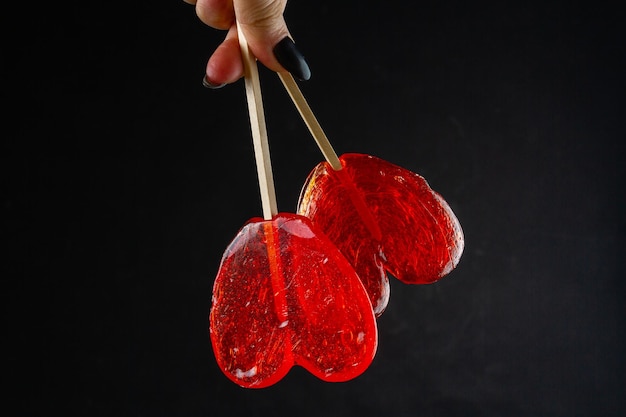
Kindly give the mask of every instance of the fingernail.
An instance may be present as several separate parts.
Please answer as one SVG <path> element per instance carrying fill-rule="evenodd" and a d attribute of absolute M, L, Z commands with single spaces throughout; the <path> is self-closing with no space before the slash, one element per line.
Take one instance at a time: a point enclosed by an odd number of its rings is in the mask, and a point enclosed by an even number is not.
<path fill-rule="evenodd" d="M 226 85 L 226 83 L 220 84 L 215 84 L 210 81 L 206 75 L 203 78 L 202 82 L 203 86 L 209 89 L 217 89 L 221 88 Z"/>
<path fill-rule="evenodd" d="M 304 57 L 296 47 L 294 42 L 289 37 L 285 37 L 274 47 L 273 52 L 278 62 L 288 71 L 297 78 L 304 81 L 309 79 L 311 75 L 310 69 Z"/>

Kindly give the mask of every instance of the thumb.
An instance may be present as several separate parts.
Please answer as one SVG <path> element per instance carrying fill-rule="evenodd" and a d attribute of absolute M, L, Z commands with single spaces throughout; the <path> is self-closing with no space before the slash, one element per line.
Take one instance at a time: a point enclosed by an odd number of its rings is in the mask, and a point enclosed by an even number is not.
<path fill-rule="evenodd" d="M 310 70 L 303 55 L 297 50 L 288 30 L 283 14 L 288 0 L 233 0 L 234 9 L 237 22 L 245 36 L 249 47 L 253 55 L 268 68 L 276 72 L 289 71 L 297 78 L 307 80 L 310 76 Z"/>

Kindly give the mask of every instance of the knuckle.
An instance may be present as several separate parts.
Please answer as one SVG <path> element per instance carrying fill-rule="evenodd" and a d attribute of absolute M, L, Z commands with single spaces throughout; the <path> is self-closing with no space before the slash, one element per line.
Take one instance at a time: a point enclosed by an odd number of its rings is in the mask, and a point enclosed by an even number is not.
<path fill-rule="evenodd" d="M 234 20 L 234 15 L 232 7 L 232 3 L 222 0 L 199 0 L 196 4 L 196 13 L 202 22 L 216 29 L 228 29 Z"/>
<path fill-rule="evenodd" d="M 282 1 L 264 0 L 266 1 L 261 1 L 249 2 L 249 4 L 241 14 L 238 14 L 238 19 L 241 24 L 264 28 L 268 28 L 274 25 L 277 18 L 281 18 L 284 10 L 284 2 Z"/>

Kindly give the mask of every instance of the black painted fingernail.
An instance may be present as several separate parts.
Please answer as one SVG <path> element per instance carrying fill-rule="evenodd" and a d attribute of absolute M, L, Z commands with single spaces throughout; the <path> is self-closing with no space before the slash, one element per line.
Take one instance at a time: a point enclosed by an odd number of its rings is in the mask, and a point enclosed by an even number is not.
<path fill-rule="evenodd" d="M 296 48 L 295 44 L 291 38 L 285 37 L 274 47 L 273 52 L 278 62 L 295 77 L 301 80 L 308 80 L 311 75 L 310 69 L 302 53 Z"/>
<path fill-rule="evenodd" d="M 210 81 L 206 75 L 203 78 L 202 83 L 204 87 L 211 89 L 217 89 L 221 88 L 226 85 L 226 83 L 220 84 L 215 84 Z"/>

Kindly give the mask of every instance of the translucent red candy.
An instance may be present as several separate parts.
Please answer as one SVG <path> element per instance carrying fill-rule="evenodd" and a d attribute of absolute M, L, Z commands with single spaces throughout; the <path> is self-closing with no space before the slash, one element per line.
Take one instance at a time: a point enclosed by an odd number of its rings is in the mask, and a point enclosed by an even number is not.
<path fill-rule="evenodd" d="M 406 284 L 431 284 L 449 273 L 458 263 L 464 248 L 464 238 L 460 224 L 446 201 L 437 193 L 431 189 L 424 178 L 410 171 L 373 156 L 361 154 L 344 154 L 340 158 L 343 168 L 335 172 L 326 161 L 318 164 L 310 174 L 301 193 L 297 213 L 307 217 L 329 237 L 352 264 L 368 292 L 376 315 L 382 314 L 388 302 L 390 288 L 385 270 Z"/>
<path fill-rule="evenodd" d="M 330 240 L 306 218 L 295 214 L 280 213 L 269 222 L 259 218 L 251 219 L 239 232 L 224 253 L 214 285 L 210 322 L 210 336 L 218 365 L 228 378 L 243 387 L 260 388 L 274 384 L 286 375 L 292 366 L 299 365 L 324 381 L 336 382 L 349 380 L 361 374 L 371 364 L 377 348 L 377 324 L 367 293 L 353 268 Z"/>

